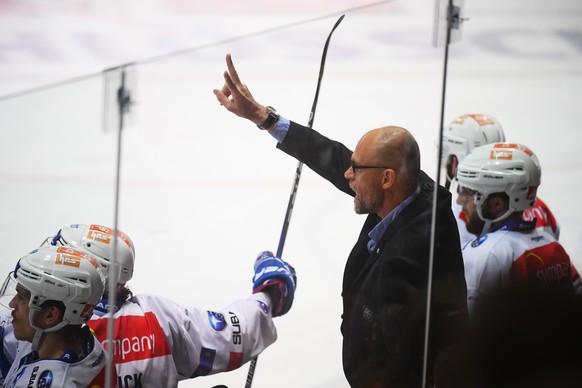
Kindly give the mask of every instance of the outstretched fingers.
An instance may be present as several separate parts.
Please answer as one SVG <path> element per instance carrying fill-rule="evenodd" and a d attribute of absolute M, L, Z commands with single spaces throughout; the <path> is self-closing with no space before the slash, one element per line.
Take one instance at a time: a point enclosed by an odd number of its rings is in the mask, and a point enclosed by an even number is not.
<path fill-rule="evenodd" d="M 230 71 L 225 71 L 224 74 L 225 85 L 223 87 L 223 93 L 229 97 L 234 97 L 239 94 L 241 94 L 239 88 L 240 85 L 238 85 L 233 81 L 232 77 L 229 72 Z"/>
<path fill-rule="evenodd" d="M 241 84 L 241 82 L 236 69 L 233 63 L 232 59 L 231 54 L 227 54 L 226 56 L 226 60 L 228 72 L 233 83 L 239 85 Z"/>
<path fill-rule="evenodd" d="M 227 106 L 230 102 L 229 98 L 224 94 L 222 90 L 217 89 L 213 89 L 213 92 L 215 95 L 220 104 L 220 105 L 225 106 L 228 110 L 228 106 Z"/>
<path fill-rule="evenodd" d="M 232 91 L 237 89 L 232 81 L 227 71 L 225 71 L 223 75 L 224 77 L 225 83 L 221 89 L 214 89 L 213 91 L 220 104 L 224 106 L 228 109 L 232 106 L 232 102 L 231 97 L 233 93 Z"/>
<path fill-rule="evenodd" d="M 229 111 L 239 116 L 255 122 L 255 123 L 264 121 L 263 113 L 266 109 L 255 101 L 247 86 L 242 83 L 235 68 L 230 54 L 226 54 L 227 69 L 223 74 L 225 83 L 222 89 L 214 89 L 213 91 L 218 101 Z"/>
<path fill-rule="evenodd" d="M 231 87 L 229 87 L 227 83 L 225 83 L 221 90 L 223 95 L 224 94 L 226 97 L 230 97 L 231 95 Z M 225 74 L 225 80 L 227 76 L 227 75 L 226 71 Z"/>

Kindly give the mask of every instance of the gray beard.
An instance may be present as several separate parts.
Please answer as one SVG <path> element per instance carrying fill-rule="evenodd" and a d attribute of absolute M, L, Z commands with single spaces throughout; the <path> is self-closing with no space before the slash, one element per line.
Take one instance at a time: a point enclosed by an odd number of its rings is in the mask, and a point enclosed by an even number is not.
<path fill-rule="evenodd" d="M 360 196 L 356 195 L 354 199 L 354 209 L 356 214 L 368 214 L 374 212 L 374 210 L 375 206 L 368 201 L 362 201 Z"/>

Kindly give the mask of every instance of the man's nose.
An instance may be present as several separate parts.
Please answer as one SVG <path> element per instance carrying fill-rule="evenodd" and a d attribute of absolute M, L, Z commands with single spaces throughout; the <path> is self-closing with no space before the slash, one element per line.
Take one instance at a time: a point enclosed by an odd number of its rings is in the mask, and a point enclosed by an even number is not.
<path fill-rule="evenodd" d="M 345 171 L 344 176 L 348 181 L 349 181 L 353 180 L 354 176 L 354 172 L 351 166 Z"/>

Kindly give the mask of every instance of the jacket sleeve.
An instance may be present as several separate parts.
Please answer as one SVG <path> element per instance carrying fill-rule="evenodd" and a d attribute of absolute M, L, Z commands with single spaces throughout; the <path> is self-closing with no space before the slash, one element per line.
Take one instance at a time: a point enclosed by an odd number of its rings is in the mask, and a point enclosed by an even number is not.
<path fill-rule="evenodd" d="M 309 167 L 318 174 L 330 182 L 340 190 L 352 196 L 355 196 L 344 176 L 345 171 L 350 167 L 352 151 L 339 142 L 330 139 L 322 135 L 316 131 L 293 122 L 291 122 L 289 130 L 283 142 L 278 144 L 277 147 L 289 155 L 292 156 Z"/>

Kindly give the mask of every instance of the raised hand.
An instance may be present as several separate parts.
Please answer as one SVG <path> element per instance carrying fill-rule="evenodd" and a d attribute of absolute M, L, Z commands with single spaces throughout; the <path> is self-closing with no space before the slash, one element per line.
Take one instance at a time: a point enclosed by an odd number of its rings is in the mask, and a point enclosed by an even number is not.
<path fill-rule="evenodd" d="M 220 89 L 214 89 L 213 92 L 220 103 L 229 111 L 239 116 L 249 120 L 258 125 L 264 122 L 268 115 L 266 107 L 258 103 L 254 98 L 246 85 L 242 83 L 234 65 L 230 54 L 226 54 L 227 71 L 224 72 L 225 85 Z"/>
<path fill-rule="evenodd" d="M 272 316 L 275 317 L 286 314 L 290 309 L 293 303 L 297 280 L 296 271 L 290 264 L 274 256 L 272 252 L 266 251 L 260 253 L 256 260 L 254 265 L 253 288 L 253 293 L 262 292 L 269 294 L 272 304 Z"/>

